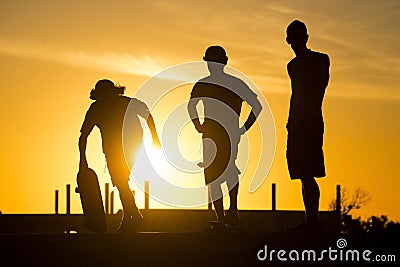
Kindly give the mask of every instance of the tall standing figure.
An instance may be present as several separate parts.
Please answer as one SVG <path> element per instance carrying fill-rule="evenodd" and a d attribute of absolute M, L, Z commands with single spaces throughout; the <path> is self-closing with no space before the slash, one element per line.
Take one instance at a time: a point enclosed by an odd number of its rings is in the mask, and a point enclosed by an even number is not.
<path fill-rule="evenodd" d="M 142 220 L 142 216 L 135 203 L 134 195 L 130 189 L 128 184 L 131 167 L 142 144 L 142 136 L 143 132 L 138 115 L 145 119 L 153 137 L 153 145 L 160 147 L 159 139 L 155 127 L 153 118 L 146 104 L 135 98 L 131 98 L 124 96 L 125 87 L 115 85 L 112 81 L 103 79 L 97 82 L 94 89 L 90 92 L 90 99 L 95 100 L 91 105 L 86 114 L 85 119 L 81 128 L 81 134 L 79 140 L 80 162 L 79 169 L 83 170 L 89 167 L 86 158 L 86 150 L 87 138 L 95 125 L 99 128 L 101 133 L 103 150 L 113 185 L 117 187 L 123 208 L 123 218 L 119 227 L 118 231 L 129 231 L 134 230 L 138 223 Z M 130 121 L 124 123 L 124 119 L 129 105 L 129 112 L 136 113 L 129 117 Z M 124 137 L 123 141 L 123 127 L 128 127 L 127 131 L 129 135 Z"/>
<path fill-rule="evenodd" d="M 306 25 L 298 19 L 289 24 L 286 31 L 287 35 L 286 40 L 293 50 L 296 56 L 288 63 L 287 68 L 291 83 L 292 93 L 290 101 L 290 105 L 289 116 L 287 126 L 288 133 L 287 146 L 287 160 L 289 172 L 291 179 L 300 179 L 302 183 L 302 192 L 306 215 L 305 221 L 298 225 L 296 229 L 318 229 L 319 225 L 318 219 L 319 201 L 320 194 L 319 187 L 315 178 L 325 177 L 325 171 L 323 147 L 324 122 L 322 112 L 322 105 L 326 88 L 329 80 L 329 73 L 330 61 L 328 55 L 313 51 L 307 48 L 308 35 Z"/>
<path fill-rule="evenodd" d="M 238 176 L 240 172 L 235 163 L 238 151 L 238 145 L 240 141 L 240 136 L 246 132 L 255 122 L 262 108 L 256 94 L 241 80 L 224 72 L 224 68 L 228 60 L 225 50 L 220 46 L 212 46 L 207 49 L 203 58 L 207 63 L 210 75 L 200 80 L 194 85 L 188 105 L 188 111 L 192 121 L 197 131 L 202 134 L 203 152 L 203 162 L 198 165 L 204 168 L 205 182 L 211 189 L 211 197 L 216 213 L 217 221 L 235 224 L 238 220 L 238 212 L 237 201 L 239 186 L 239 180 Z M 243 101 L 246 101 L 252 110 L 243 126 L 239 128 L 239 118 L 241 111 Z M 221 186 L 225 181 L 229 191 L 230 203 L 230 207 L 227 214 L 225 215 L 223 204 L 223 196 Z M 197 109 L 197 105 L 200 101 L 203 103 L 204 111 L 204 123 L 200 122 Z"/>

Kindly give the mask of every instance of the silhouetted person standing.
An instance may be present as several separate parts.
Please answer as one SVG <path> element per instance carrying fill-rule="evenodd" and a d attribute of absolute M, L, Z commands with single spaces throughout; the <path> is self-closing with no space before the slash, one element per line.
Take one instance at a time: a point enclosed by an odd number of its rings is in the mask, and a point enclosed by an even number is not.
<path fill-rule="evenodd" d="M 217 221 L 233 224 L 238 223 L 238 212 L 237 201 L 239 185 L 239 181 L 238 176 L 240 172 L 235 163 L 238 151 L 238 145 L 240 141 L 240 136 L 246 132 L 255 122 L 262 108 L 256 94 L 241 80 L 224 72 L 224 68 L 228 60 L 225 50 L 219 46 L 212 46 L 207 49 L 203 58 L 207 63 L 210 75 L 198 81 L 193 87 L 188 105 L 188 112 L 197 131 L 202 134 L 203 144 L 203 162 L 198 165 L 204 168 L 205 183 L 210 186 L 211 196 L 217 217 Z M 239 128 L 239 118 L 243 101 L 246 101 L 252 109 L 243 127 Z M 221 184 L 226 182 L 229 190 L 230 202 L 230 207 L 227 214 L 224 213 Z M 201 100 L 204 107 L 204 124 L 200 122 L 196 106 Z"/>
<path fill-rule="evenodd" d="M 295 20 L 287 27 L 287 35 L 286 40 L 297 56 L 288 63 L 287 68 L 291 81 L 292 93 L 290 101 L 290 108 L 287 126 L 288 133 L 287 148 L 287 159 L 288 167 L 291 179 L 300 179 L 302 183 L 302 192 L 306 215 L 306 220 L 295 228 L 297 229 L 317 229 L 319 226 L 318 217 L 320 190 L 315 178 L 325 177 L 325 170 L 323 148 L 323 144 L 324 124 L 322 112 L 322 104 L 325 92 L 329 79 L 329 68 L 330 64 L 329 57 L 325 54 L 312 51 L 306 47 L 308 39 L 307 28 L 303 22 Z"/>
<path fill-rule="evenodd" d="M 123 208 L 123 218 L 118 230 L 123 231 L 135 230 L 136 225 L 142 220 L 142 216 L 135 203 L 135 199 L 128 185 L 130 170 L 135 160 L 137 154 L 142 144 L 142 137 L 143 131 L 138 116 L 142 117 L 146 120 L 153 137 L 153 144 L 160 146 L 153 119 L 146 104 L 135 98 L 130 98 L 123 95 L 126 87 L 116 86 L 111 80 L 99 80 L 90 94 L 90 99 L 94 100 L 86 114 L 85 119 L 81 128 L 81 134 L 79 140 L 80 162 L 80 170 L 88 168 L 88 164 L 86 158 L 86 148 L 87 138 L 95 125 L 100 129 L 102 140 L 102 146 L 113 185 L 117 187 Z M 129 104 L 129 112 L 134 112 L 136 116 L 131 116 L 132 120 L 124 123 L 124 117 Z M 123 132 L 123 127 L 128 127 L 129 136 L 124 136 L 124 143 L 122 138 Z"/>

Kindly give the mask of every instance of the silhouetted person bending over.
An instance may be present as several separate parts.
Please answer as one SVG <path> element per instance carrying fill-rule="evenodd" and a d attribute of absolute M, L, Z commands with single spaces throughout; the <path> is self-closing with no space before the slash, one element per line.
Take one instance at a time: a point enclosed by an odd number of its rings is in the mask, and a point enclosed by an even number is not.
<path fill-rule="evenodd" d="M 153 144 L 159 147 L 160 143 L 156 131 L 152 115 L 150 113 L 146 104 L 135 98 L 131 98 L 124 96 L 125 87 L 119 86 L 115 86 L 113 82 L 109 80 L 101 80 L 96 83 L 95 87 L 90 94 L 90 99 L 95 100 L 91 105 L 86 114 L 85 119 L 81 128 L 81 134 L 79 140 L 80 162 L 80 170 L 88 168 L 88 164 L 86 158 L 86 150 L 87 138 L 95 125 L 100 129 L 102 140 L 102 146 L 113 185 L 117 187 L 123 208 L 123 218 L 118 230 L 121 231 L 129 231 L 134 230 L 138 223 L 142 220 L 142 216 L 135 203 L 134 196 L 128 185 L 130 170 L 135 160 L 137 154 L 142 144 L 142 136 L 143 132 L 138 115 L 145 119 L 153 137 Z M 128 116 L 132 119 L 124 124 L 124 118 L 129 104 L 129 112 L 135 112 L 134 116 Z M 123 127 L 128 127 L 129 136 L 124 136 L 124 143 L 122 138 L 123 132 Z"/>
<path fill-rule="evenodd" d="M 308 40 L 307 28 L 303 22 L 295 20 L 287 28 L 287 35 L 286 40 L 297 56 L 288 63 L 287 68 L 291 81 L 292 93 L 290 101 L 290 105 L 289 116 L 287 126 L 288 133 L 287 148 L 287 159 L 288 167 L 291 179 L 300 179 L 302 183 L 302 192 L 306 215 L 306 220 L 295 228 L 297 229 L 319 229 L 318 215 L 320 191 L 315 178 L 325 177 L 325 170 L 323 148 L 323 144 L 324 124 L 322 112 L 322 104 L 325 92 L 329 79 L 329 68 L 330 64 L 329 57 L 325 54 L 312 51 L 307 48 L 306 44 Z"/>
<path fill-rule="evenodd" d="M 262 108 L 256 94 L 241 80 L 224 72 L 224 68 L 228 60 L 225 50 L 219 46 L 212 46 L 207 49 L 203 58 L 207 63 L 210 75 L 198 81 L 193 87 L 188 105 L 188 111 L 192 121 L 197 131 L 202 134 L 203 144 L 203 162 L 198 165 L 204 168 L 205 183 L 210 186 L 211 196 L 217 217 L 217 221 L 232 224 L 238 223 L 238 212 L 237 201 L 239 186 L 239 181 L 238 176 L 240 172 L 235 163 L 237 156 L 240 138 L 254 123 Z M 245 100 L 252 109 L 243 127 L 239 128 L 239 118 L 243 101 Z M 230 207 L 227 214 L 224 213 L 221 184 L 226 182 L 229 190 L 230 202 Z M 204 122 L 202 125 L 198 117 L 197 104 L 202 101 L 204 108 Z"/>

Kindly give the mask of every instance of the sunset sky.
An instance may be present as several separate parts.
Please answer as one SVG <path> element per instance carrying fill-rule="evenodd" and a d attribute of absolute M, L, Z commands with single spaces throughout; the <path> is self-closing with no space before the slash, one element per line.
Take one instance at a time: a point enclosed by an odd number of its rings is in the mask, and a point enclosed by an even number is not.
<path fill-rule="evenodd" d="M 290 181 L 285 160 L 286 134 L 285 126 L 289 107 L 290 81 L 286 72 L 286 64 L 295 55 L 285 41 L 285 28 L 293 19 L 305 21 L 309 31 L 309 48 L 329 54 L 331 61 L 331 76 L 323 107 L 325 119 L 325 149 L 327 177 L 319 180 L 321 191 L 321 210 L 328 210 L 328 202 L 335 196 L 335 185 L 340 184 L 350 190 L 359 187 L 370 193 L 372 200 L 359 214 L 364 216 L 385 214 L 392 220 L 400 221 L 400 210 L 397 205 L 400 201 L 400 176 L 398 172 L 400 143 L 400 39 L 399 35 L 400 15 L 400 2 L 393 0 L 378 1 L 370 0 L 348 1 L 343 0 L 313 1 L 129 1 L 125 0 L 111 1 L 22 1 L 0 0 L 0 72 L 1 78 L 0 101 L 1 122 L 0 191 L 0 210 L 4 213 L 52 213 L 54 209 L 54 190 L 60 190 L 60 213 L 65 211 L 65 183 L 75 187 L 79 156 L 77 142 L 84 115 L 91 102 L 88 96 L 97 80 L 107 78 L 126 86 L 128 96 L 133 96 L 142 83 L 165 68 L 179 64 L 201 60 L 205 49 L 211 45 L 221 45 L 227 50 L 229 65 L 245 74 L 256 83 L 269 103 L 276 125 L 276 152 L 270 173 L 262 186 L 254 193 L 247 192 L 251 176 L 244 175 L 239 197 L 239 209 L 270 209 L 271 183 L 277 183 L 277 208 L 285 210 L 302 209 L 300 181 Z M 105 164 L 98 131 L 96 131 L 89 137 L 88 152 L 89 165 L 98 173 L 102 189 L 104 183 L 112 181 L 104 170 Z M 79 195 L 72 194 L 72 213 L 81 213 Z M 163 109 L 153 113 L 156 124 L 162 121 Z M 182 90 L 180 95 L 189 98 L 190 87 Z M 251 129 L 249 135 L 250 141 L 258 129 Z M 144 205 L 139 192 L 138 205 Z M 258 159 L 250 157 L 250 163 Z"/>

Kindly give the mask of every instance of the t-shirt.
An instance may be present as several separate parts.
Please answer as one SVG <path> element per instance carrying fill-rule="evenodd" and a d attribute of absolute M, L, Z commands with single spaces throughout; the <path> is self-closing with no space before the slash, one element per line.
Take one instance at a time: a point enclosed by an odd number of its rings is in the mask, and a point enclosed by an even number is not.
<path fill-rule="evenodd" d="M 303 127 L 305 123 L 317 124 L 323 123 L 322 116 L 322 103 L 327 85 L 329 80 L 329 66 L 330 64 L 328 55 L 321 53 L 308 50 L 304 55 L 292 59 L 288 64 L 287 68 L 291 81 L 292 93 L 290 103 L 290 109 L 289 114 L 288 127 Z"/>
<path fill-rule="evenodd" d="M 209 121 L 216 121 L 221 125 L 231 134 L 239 131 L 239 118 L 243 101 L 246 101 L 251 107 L 253 103 L 258 103 L 257 96 L 243 81 L 235 77 L 224 73 L 220 75 L 211 75 L 200 80 L 193 87 L 191 94 L 191 99 L 198 98 L 203 101 L 204 109 L 205 125 L 212 123 Z"/>
<path fill-rule="evenodd" d="M 110 98 L 105 101 L 100 101 L 98 100 L 91 104 L 86 114 L 85 119 L 81 128 L 81 133 L 90 133 L 95 125 L 100 129 L 102 140 L 103 151 L 107 156 L 115 152 L 122 152 L 122 147 L 123 135 L 130 137 L 126 143 L 124 139 L 124 146 L 128 145 L 133 145 L 137 142 L 141 142 L 143 131 L 139 120 L 138 115 L 146 119 L 148 118 L 149 112 L 147 105 L 136 98 L 131 98 L 124 96 L 119 96 Z M 127 118 L 124 123 L 125 116 Z"/>

